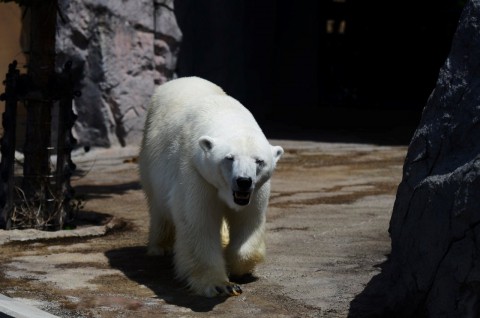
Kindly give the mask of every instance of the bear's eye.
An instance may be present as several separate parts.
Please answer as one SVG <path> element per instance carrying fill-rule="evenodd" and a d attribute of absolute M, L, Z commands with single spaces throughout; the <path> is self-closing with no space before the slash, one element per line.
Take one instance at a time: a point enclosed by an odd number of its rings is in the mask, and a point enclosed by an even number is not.
<path fill-rule="evenodd" d="M 232 155 L 228 155 L 224 158 L 229 161 L 233 161 L 234 160 L 234 156 Z"/>

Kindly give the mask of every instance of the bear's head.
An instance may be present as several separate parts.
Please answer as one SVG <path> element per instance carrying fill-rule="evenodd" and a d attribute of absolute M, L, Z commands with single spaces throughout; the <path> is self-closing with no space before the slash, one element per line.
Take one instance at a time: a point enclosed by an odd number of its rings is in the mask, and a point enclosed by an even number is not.
<path fill-rule="evenodd" d="M 266 138 L 261 138 L 257 135 L 246 135 L 248 136 L 235 137 L 231 138 L 221 137 L 214 138 L 207 136 L 202 136 L 199 140 L 199 144 L 202 150 L 200 162 L 197 162 L 197 167 L 202 176 L 218 190 L 218 195 L 231 209 L 239 210 L 246 206 L 250 203 L 252 195 L 266 182 L 269 180 L 275 168 L 277 162 L 283 153 L 282 147 L 270 145 Z"/>

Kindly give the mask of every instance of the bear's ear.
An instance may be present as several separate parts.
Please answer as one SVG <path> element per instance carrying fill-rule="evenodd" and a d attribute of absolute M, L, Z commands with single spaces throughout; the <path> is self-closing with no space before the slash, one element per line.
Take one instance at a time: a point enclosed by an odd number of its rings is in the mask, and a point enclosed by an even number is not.
<path fill-rule="evenodd" d="M 215 144 L 215 140 L 211 137 L 207 136 L 202 136 L 201 138 L 200 136 L 199 143 L 200 147 L 206 152 L 209 152 L 213 148 Z"/>
<path fill-rule="evenodd" d="M 280 146 L 271 146 L 272 153 L 273 155 L 275 165 L 280 158 L 284 152 L 283 148 Z"/>

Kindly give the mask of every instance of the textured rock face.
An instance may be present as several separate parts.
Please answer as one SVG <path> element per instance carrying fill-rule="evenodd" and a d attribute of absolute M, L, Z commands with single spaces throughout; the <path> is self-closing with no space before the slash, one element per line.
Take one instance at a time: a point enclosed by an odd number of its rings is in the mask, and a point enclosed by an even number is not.
<path fill-rule="evenodd" d="M 420 124 L 412 139 L 404 165 L 403 180 L 399 186 L 390 224 L 392 247 L 391 256 L 382 273 L 371 282 L 363 293 L 352 304 L 352 316 L 383 316 L 387 314 L 391 317 L 480 317 L 480 311 L 480 59 L 480 0 L 470 0 L 465 7 L 456 32 L 449 57 L 440 72 L 437 84 L 426 105 Z"/>
<path fill-rule="evenodd" d="M 92 0 L 72 1 L 63 0 L 59 1 L 63 19 L 60 17 L 57 39 L 58 65 L 63 65 L 64 61 L 71 59 L 77 67 L 81 68 L 81 97 L 75 99 L 75 107 L 78 117 L 75 127 L 75 133 L 80 145 L 107 146 L 118 144 L 136 143 L 140 138 L 143 127 L 146 106 L 156 84 L 160 84 L 173 77 L 178 49 L 181 38 L 181 33 L 177 25 L 173 11 L 173 0 L 155 1 L 147 0 L 129 1 L 107 0 Z"/>

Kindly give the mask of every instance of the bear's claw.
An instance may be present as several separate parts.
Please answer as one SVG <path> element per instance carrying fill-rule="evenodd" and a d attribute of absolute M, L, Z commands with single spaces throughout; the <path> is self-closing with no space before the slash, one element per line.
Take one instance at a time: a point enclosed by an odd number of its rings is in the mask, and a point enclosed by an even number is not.
<path fill-rule="evenodd" d="M 242 290 L 239 285 L 233 284 L 228 286 L 227 285 L 227 289 L 231 295 L 237 296 L 241 294 L 242 294 Z"/>
<path fill-rule="evenodd" d="M 240 286 L 236 284 L 230 283 L 229 284 L 221 287 L 217 286 L 215 288 L 219 295 L 236 296 L 242 294 L 242 290 Z"/>

